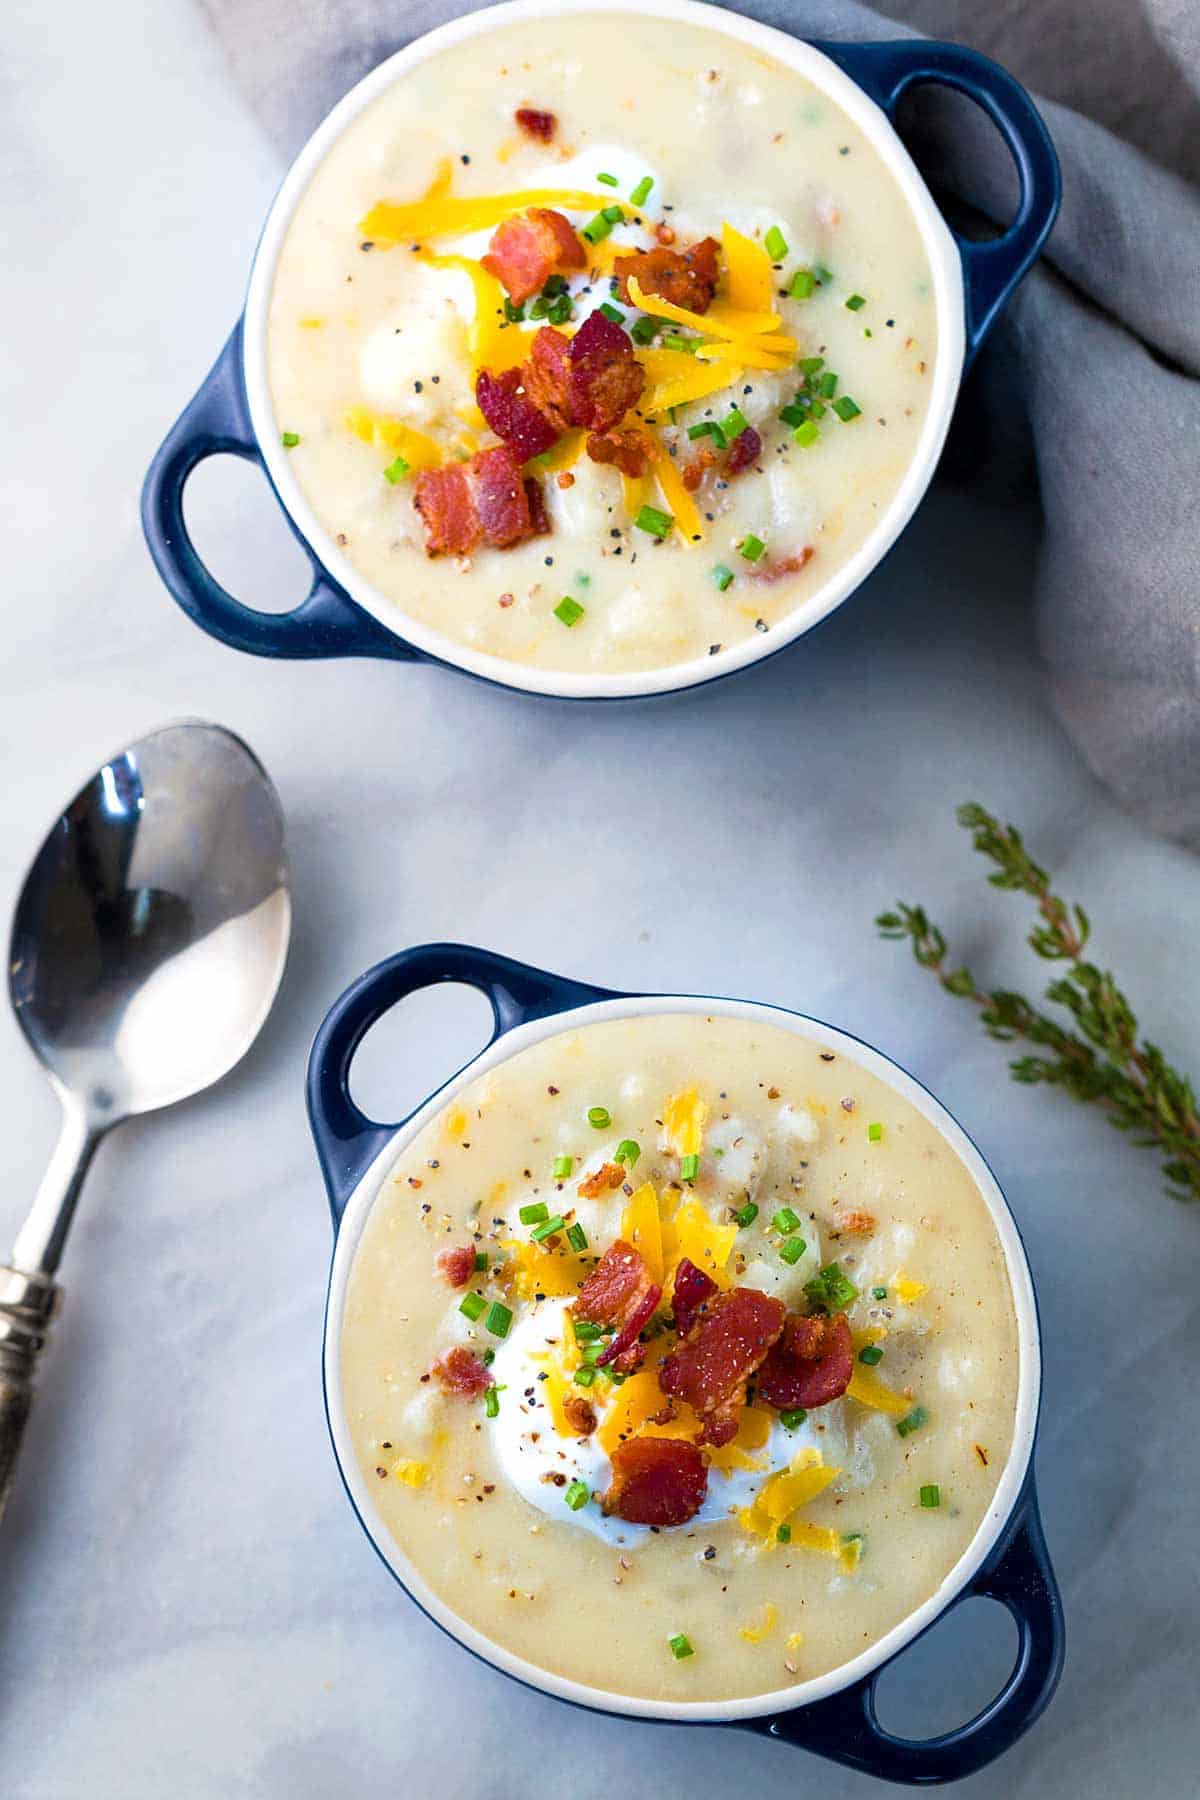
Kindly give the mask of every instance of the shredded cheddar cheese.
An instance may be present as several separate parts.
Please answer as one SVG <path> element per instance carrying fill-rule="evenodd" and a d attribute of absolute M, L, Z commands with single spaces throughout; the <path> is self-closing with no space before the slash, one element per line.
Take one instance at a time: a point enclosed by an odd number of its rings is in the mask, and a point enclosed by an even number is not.
<path fill-rule="evenodd" d="M 702 540 L 703 525 L 700 513 L 685 485 L 675 463 L 664 446 L 655 438 L 647 433 L 645 441 L 664 502 L 685 542 L 690 547 Z"/>
<path fill-rule="evenodd" d="M 927 1284 L 910 1279 L 901 1271 L 897 1271 L 888 1285 L 890 1289 L 901 1303 L 907 1306 L 913 1304 L 927 1292 Z"/>
<path fill-rule="evenodd" d="M 412 469 L 424 469 L 438 466 L 443 460 L 442 451 L 433 439 L 398 420 L 374 414 L 367 408 L 356 406 L 343 412 L 343 424 L 362 441 L 403 457 Z M 466 1116 L 455 1108 L 446 1121 L 447 1134 L 453 1136 L 466 1127 Z M 462 1128 L 450 1130 L 450 1119 L 462 1117 Z"/>
<path fill-rule="evenodd" d="M 700 1153 L 704 1130 L 707 1120 L 708 1108 L 694 1084 L 682 1093 L 669 1098 L 664 1109 L 663 1122 L 668 1148 L 675 1154 L 681 1156 Z"/>
<path fill-rule="evenodd" d="M 393 1465 L 392 1472 L 394 1477 L 409 1487 L 415 1488 L 424 1484 L 428 1479 L 430 1471 L 428 1464 L 415 1459 L 400 1459 Z"/>
<path fill-rule="evenodd" d="M 622 1215 L 621 1237 L 641 1253 L 652 1281 L 661 1287 L 663 1279 L 663 1239 L 657 1192 L 653 1185 L 648 1182 L 642 1184 L 631 1197 Z"/>
<path fill-rule="evenodd" d="M 876 1377 L 872 1370 L 859 1363 L 856 1358 L 852 1376 L 845 1393 L 860 1404 L 896 1416 L 903 1415 L 911 1409 L 912 1402 L 888 1387 Z"/>
<path fill-rule="evenodd" d="M 750 312 L 767 312 L 772 309 L 773 289 L 771 261 L 764 247 L 750 239 L 725 222 L 722 226 L 722 246 L 726 269 L 726 289 L 731 307 Z"/>
<path fill-rule="evenodd" d="M 437 179 L 420 199 L 410 202 L 378 201 L 358 222 L 356 228 L 362 238 L 384 248 L 406 243 L 418 243 L 426 239 L 459 236 L 493 227 L 514 214 L 534 207 L 549 208 L 565 212 L 593 212 L 620 202 L 610 194 L 602 195 L 584 190 L 528 189 L 497 195 L 451 196 L 441 168 Z"/>
<path fill-rule="evenodd" d="M 739 1627 L 739 1637 L 752 1644 L 761 1644 L 775 1631 L 779 1616 L 777 1607 L 768 1601 L 764 1606 L 761 1617 L 756 1624 Z"/>
<path fill-rule="evenodd" d="M 662 1238 L 664 1267 L 672 1279 L 680 1261 L 686 1258 L 721 1287 L 728 1287 L 729 1279 L 724 1271 L 737 1238 L 737 1224 L 722 1225 L 713 1221 L 698 1200 L 690 1196 L 680 1204 L 672 1218 L 662 1220 Z"/>
<path fill-rule="evenodd" d="M 554 1297 L 573 1296 L 578 1293 L 592 1266 L 570 1252 L 546 1249 L 531 1241 L 510 1239 L 502 1241 L 502 1247 L 509 1252 L 514 1268 L 514 1288 L 519 1299 L 529 1300 L 539 1293 Z"/>

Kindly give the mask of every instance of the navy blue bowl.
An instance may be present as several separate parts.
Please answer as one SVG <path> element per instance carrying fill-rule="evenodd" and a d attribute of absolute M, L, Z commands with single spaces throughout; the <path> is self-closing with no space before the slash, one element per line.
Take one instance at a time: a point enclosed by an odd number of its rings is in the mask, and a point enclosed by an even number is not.
<path fill-rule="evenodd" d="M 1040 1347 L 1035 1296 L 1021 1240 L 994 1177 L 971 1140 L 919 1083 L 862 1040 L 784 1009 L 694 996 L 629 995 L 566 979 L 478 948 L 436 943 L 399 952 L 370 970 L 339 997 L 318 1032 L 310 1055 L 307 1089 L 310 1122 L 333 1213 L 335 1244 L 325 1322 L 325 1402 L 331 1437 L 349 1498 L 383 1562 L 425 1613 L 474 1654 L 525 1684 L 596 1711 L 682 1723 L 730 1724 L 796 1745 L 876 1776 L 911 1785 L 935 1785 L 970 1775 L 997 1757 L 1031 1726 L 1051 1700 L 1061 1672 L 1065 1639 L 1060 1597 L 1043 1538 L 1034 1483 L 1033 1458 L 1040 1390 Z M 375 1513 L 346 1434 L 338 1377 L 342 1302 L 358 1236 L 401 1145 L 486 1061 L 503 1061 L 530 1039 L 602 1016 L 667 1010 L 750 1015 L 844 1047 L 917 1105 L 950 1142 L 976 1177 L 1004 1247 L 1017 1313 L 1021 1366 L 1013 1449 L 999 1480 L 991 1517 L 935 1596 L 876 1645 L 842 1669 L 792 1690 L 729 1704 L 638 1702 L 554 1677 L 503 1650 L 453 1614 L 422 1582 Z M 966 1725 L 924 1742 L 898 1738 L 879 1725 L 875 1705 L 876 1683 L 889 1662 L 963 1599 L 983 1595 L 1002 1603 L 1018 1627 L 1018 1649 L 1012 1672 L 995 1698 Z M 490 1000 L 494 1027 L 488 1046 L 404 1121 L 386 1125 L 367 1119 L 350 1097 L 349 1076 L 355 1053 L 374 1023 L 406 996 L 445 981 L 473 986 Z"/>
<path fill-rule="evenodd" d="M 404 62 L 454 38 L 504 23 L 511 8 L 498 6 L 453 22 L 382 64 L 344 99 L 301 152 L 268 217 L 251 277 L 250 299 L 214 367 L 161 446 L 149 469 L 142 496 L 142 521 L 150 552 L 168 590 L 193 621 L 212 636 L 250 654 L 289 659 L 358 656 L 445 664 L 506 688 L 567 698 L 627 698 L 667 693 L 712 682 L 778 652 L 834 609 L 886 554 L 931 479 L 961 378 L 1005 303 L 1037 256 L 1056 218 L 1061 190 L 1057 159 L 1046 128 L 1028 95 L 1009 74 L 978 52 L 953 44 L 922 40 L 858 44 L 814 43 L 805 47 L 828 59 L 805 72 L 837 89 L 844 104 L 867 97 L 869 119 L 898 175 L 911 180 L 950 250 L 956 292 L 938 326 L 957 366 L 946 388 L 911 497 L 897 497 L 871 541 L 874 548 L 860 572 L 834 571 L 826 588 L 767 635 L 698 661 L 627 676 L 585 676 L 531 669 L 461 647 L 405 615 L 363 580 L 320 527 L 286 467 L 261 370 L 261 347 L 274 253 L 312 169 L 360 106 L 391 80 Z M 237 599 L 206 569 L 189 536 L 182 511 L 185 485 L 196 464 L 215 454 L 232 454 L 260 465 L 312 566 L 312 585 L 300 604 L 285 614 L 262 614 Z M 1018 210 L 1009 228 L 991 241 L 951 240 L 890 122 L 908 90 L 930 83 L 952 88 L 978 103 L 996 125 L 1014 160 L 1021 188 Z M 800 41 L 722 10 L 668 1 L 676 13 L 795 58 Z M 669 0 L 648 0 L 652 13 Z M 591 0 L 597 11 L 615 0 Z"/>

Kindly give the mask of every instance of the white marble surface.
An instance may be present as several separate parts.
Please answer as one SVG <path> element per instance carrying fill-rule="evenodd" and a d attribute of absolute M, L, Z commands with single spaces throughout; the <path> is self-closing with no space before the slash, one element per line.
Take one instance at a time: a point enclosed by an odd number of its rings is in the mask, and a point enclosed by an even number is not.
<path fill-rule="evenodd" d="M 7 910 L 48 819 L 98 760 L 128 737 L 178 714 L 206 713 L 246 733 L 275 775 L 290 819 L 297 906 L 295 953 L 277 1011 L 244 1067 L 210 1096 L 122 1131 L 99 1155 L 67 1260 L 68 1305 L 47 1363 L 16 1497 L 0 1538 L 0 1738 L 6 1799 L 325 1796 L 336 1791 L 552 1800 L 698 1791 L 854 1795 L 879 1785 L 740 1733 L 618 1723 L 565 1709 L 475 1664 L 410 1608 L 379 1565 L 344 1502 L 325 1437 L 317 1368 L 329 1225 L 303 1118 L 302 1075 L 308 1039 L 328 1002 L 365 965 L 406 941 L 458 936 L 613 985 L 734 991 L 809 1009 L 876 1040 L 928 1081 L 975 1134 L 1007 1187 L 1040 1281 L 1047 1355 L 1040 1484 L 1071 1631 L 1067 1673 L 1053 1710 L 1006 1760 L 967 1785 L 978 1796 L 1175 1800 L 1196 1790 L 1196 1218 L 1162 1197 L 1154 1161 L 1052 1096 L 1008 1084 L 1001 1051 L 870 927 L 873 912 L 897 893 L 930 900 L 961 950 L 998 979 L 1025 979 L 1021 902 L 985 889 L 951 817 L 956 800 L 975 795 L 1012 817 L 1092 910 L 1099 937 L 1171 1053 L 1200 1064 L 1191 964 L 1200 876 L 1195 863 L 1120 816 L 1072 755 L 1043 701 L 1025 607 L 1033 534 L 1022 518 L 941 489 L 870 589 L 797 650 L 724 688 L 640 710 L 579 711 L 521 701 L 437 671 L 367 664 L 289 666 L 241 658 L 198 635 L 160 590 L 139 537 L 136 494 L 150 452 L 224 338 L 277 170 L 186 0 L 107 6 L 11 0 L 4 17 L 0 168 L 5 237 L 3 470 L 9 566 L 0 714 L 6 821 L 0 864 L 0 910 Z M 288 601 L 301 570 L 250 471 L 206 471 L 196 490 L 205 541 L 248 597 Z M 428 1087 L 482 1033 L 482 1005 L 442 994 L 392 1022 L 365 1059 L 361 1092 L 386 1115 Z M 966 1614 L 894 1677 L 892 1723 L 946 1723 L 982 1696 L 963 1671 L 1000 1672 L 979 1621 Z M 7 1014 L 0 1026 L 10 1230 L 34 1187 L 56 1128 L 52 1098 Z M 624 852 L 598 884 L 597 854 Z"/>

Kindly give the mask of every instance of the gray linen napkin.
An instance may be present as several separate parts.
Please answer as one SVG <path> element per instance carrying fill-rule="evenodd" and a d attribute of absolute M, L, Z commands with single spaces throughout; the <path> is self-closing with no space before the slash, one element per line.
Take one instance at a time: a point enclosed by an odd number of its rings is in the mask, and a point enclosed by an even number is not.
<path fill-rule="evenodd" d="M 740 11 L 803 36 L 855 39 L 913 34 L 913 28 L 974 44 L 999 59 L 1039 94 L 1063 164 L 1064 204 L 1044 262 L 1024 285 L 981 356 L 975 391 L 995 443 L 1033 458 L 1044 529 L 1034 596 L 1040 639 L 1060 717 L 1093 768 L 1131 810 L 1159 831 L 1200 849 L 1200 92 L 1200 9 L 1195 0 L 1038 0 L 989 8 L 974 0 L 886 0 L 889 18 L 845 0 L 740 0 Z M 290 157 L 337 98 L 384 55 L 467 6 L 452 0 L 199 0 L 230 55 L 237 78 L 283 155 Z M 920 106 L 912 135 L 922 166 L 938 186 L 1000 224 L 1012 213 L 1012 174 L 989 126 L 971 108 L 934 101 Z M 989 458 L 984 478 L 1012 481 L 999 454 Z"/>

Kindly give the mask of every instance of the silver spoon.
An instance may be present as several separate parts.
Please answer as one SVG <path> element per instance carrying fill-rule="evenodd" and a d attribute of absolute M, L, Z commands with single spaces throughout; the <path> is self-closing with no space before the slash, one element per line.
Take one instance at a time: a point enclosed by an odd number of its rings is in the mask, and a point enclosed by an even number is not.
<path fill-rule="evenodd" d="M 57 820 L 27 875 L 16 909 L 10 952 L 9 991 L 18 1021 L 62 1100 L 62 1134 L 6 1269 L 0 1266 L 0 1518 L 4 1510 L 32 1397 L 34 1369 L 60 1295 L 54 1280 L 84 1178 L 102 1136 L 127 1117 L 169 1105 L 208 1087 L 241 1060 L 267 1018 L 282 976 L 292 926 L 283 812 L 269 777 L 244 742 L 220 726 L 192 720 L 166 727 L 133 743 L 102 766 Z"/>

